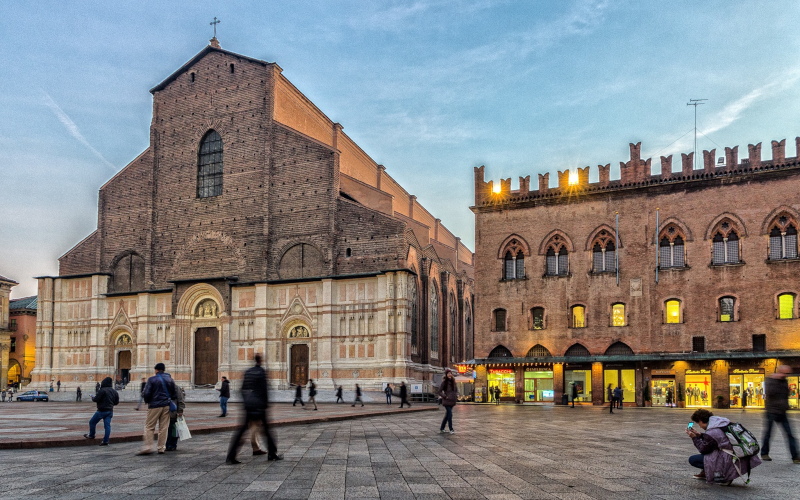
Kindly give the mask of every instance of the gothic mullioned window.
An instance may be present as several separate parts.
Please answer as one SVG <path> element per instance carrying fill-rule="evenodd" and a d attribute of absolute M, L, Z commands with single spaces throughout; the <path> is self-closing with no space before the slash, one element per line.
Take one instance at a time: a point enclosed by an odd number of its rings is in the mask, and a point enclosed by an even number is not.
<path fill-rule="evenodd" d="M 680 229 L 675 224 L 670 224 L 660 233 L 659 248 L 659 268 L 681 268 L 685 267 L 685 237 Z"/>
<path fill-rule="evenodd" d="M 739 241 L 739 234 L 730 221 L 724 219 L 719 225 L 712 239 L 712 265 L 736 264 L 740 262 Z"/>
<path fill-rule="evenodd" d="M 601 230 L 595 238 L 592 247 L 592 256 L 593 254 L 592 269 L 592 273 L 612 272 L 616 271 L 616 260 L 617 252 L 615 244 L 615 237 L 606 230 Z"/>
<path fill-rule="evenodd" d="M 794 259 L 798 258 L 797 223 L 793 219 L 786 215 L 781 215 L 773 221 L 769 235 L 769 260 Z"/>
<path fill-rule="evenodd" d="M 455 361 L 456 353 L 456 340 L 458 333 L 456 318 L 457 318 L 455 298 L 453 294 L 450 294 L 449 299 L 449 306 L 450 340 L 450 353 L 451 361 Z"/>
<path fill-rule="evenodd" d="M 569 262 L 568 251 L 565 243 L 557 234 L 548 246 L 546 253 L 546 275 L 551 276 L 566 276 L 569 272 Z"/>
<path fill-rule="evenodd" d="M 503 260 L 503 270 L 502 275 L 504 280 L 508 280 L 521 279 L 525 278 L 525 254 L 528 245 L 516 238 L 512 238 L 505 244 L 502 250 Z"/>
<path fill-rule="evenodd" d="M 438 356 L 439 338 L 439 300 L 436 282 L 432 281 L 430 288 L 430 349 L 432 357 L 436 358 Z"/>
<path fill-rule="evenodd" d="M 198 198 L 204 198 L 218 196 L 222 194 L 223 177 L 223 144 L 220 135 L 214 130 L 209 130 L 201 141 L 198 157 L 197 192 Z"/>

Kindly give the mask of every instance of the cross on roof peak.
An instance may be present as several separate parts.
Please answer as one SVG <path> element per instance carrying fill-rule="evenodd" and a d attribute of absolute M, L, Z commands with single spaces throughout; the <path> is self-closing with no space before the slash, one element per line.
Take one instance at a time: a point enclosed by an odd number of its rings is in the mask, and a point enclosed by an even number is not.
<path fill-rule="evenodd" d="M 214 17 L 214 21 L 213 21 L 209 23 L 213 27 L 214 31 L 214 35 L 210 41 L 210 45 L 213 47 L 220 48 L 220 45 L 218 40 L 216 37 L 216 25 L 222 22 L 216 17 Z"/>

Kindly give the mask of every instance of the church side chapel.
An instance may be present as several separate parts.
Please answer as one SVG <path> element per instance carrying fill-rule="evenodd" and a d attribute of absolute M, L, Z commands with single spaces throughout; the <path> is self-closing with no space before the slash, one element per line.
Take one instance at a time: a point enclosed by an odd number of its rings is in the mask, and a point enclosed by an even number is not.
<path fill-rule="evenodd" d="M 434 383 L 446 367 L 473 357 L 473 253 L 342 131 L 343 127 L 326 116 L 284 76 L 279 65 L 224 50 L 214 36 L 209 45 L 151 90 L 153 105 L 149 147 L 99 189 L 97 229 L 59 259 L 59 275 L 39 277 L 36 360 L 31 387 L 45 389 L 53 379 L 69 384 L 95 382 L 109 375 L 124 383 L 150 375 L 155 364 L 162 361 L 178 383 L 187 388 L 211 388 L 223 375 L 236 382 L 258 353 L 264 354 L 270 386 L 279 389 L 314 379 L 320 388 L 360 386 L 379 391 L 384 383 Z"/>

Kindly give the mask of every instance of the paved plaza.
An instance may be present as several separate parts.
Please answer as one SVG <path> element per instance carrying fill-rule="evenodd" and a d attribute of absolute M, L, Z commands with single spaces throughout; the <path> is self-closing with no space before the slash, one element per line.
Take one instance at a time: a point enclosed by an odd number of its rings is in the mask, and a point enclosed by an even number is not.
<path fill-rule="evenodd" d="M 428 411 L 278 428 L 276 433 L 284 461 L 270 462 L 263 456 L 251 457 L 246 444 L 239 458 L 245 463 L 233 467 L 223 464 L 229 433 L 202 435 L 180 444 L 178 452 L 164 455 L 136 456 L 138 443 L 122 443 L 105 448 L 91 447 L 0 451 L 0 465 L 5 474 L 2 498 L 167 498 L 231 498 L 286 499 L 290 498 L 473 499 L 706 499 L 713 498 L 782 499 L 800 498 L 799 482 L 800 466 L 792 464 L 781 433 L 773 438 L 773 461 L 756 468 L 751 485 L 743 486 L 739 480 L 734 487 L 709 486 L 690 477 L 694 473 L 686 458 L 695 451 L 684 431 L 691 410 L 626 408 L 613 415 L 600 408 L 463 405 L 455 408 L 456 435 L 437 433 L 443 411 Z M 763 412 L 734 410 L 717 413 L 743 423 L 760 437 Z M 800 429 L 800 414 L 791 414 L 794 429 Z"/>

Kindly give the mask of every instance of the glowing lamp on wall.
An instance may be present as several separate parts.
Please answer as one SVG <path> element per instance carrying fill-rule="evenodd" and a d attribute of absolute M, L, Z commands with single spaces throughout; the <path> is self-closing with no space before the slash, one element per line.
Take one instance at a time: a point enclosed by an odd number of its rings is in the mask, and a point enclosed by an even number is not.
<path fill-rule="evenodd" d="M 498 194 L 501 193 L 502 187 L 501 183 L 495 183 L 497 184 L 493 184 L 492 191 L 494 194 Z"/>
<path fill-rule="evenodd" d="M 573 170 L 570 170 L 569 175 L 569 185 L 577 185 L 579 181 L 578 173 L 577 169 Z"/>

